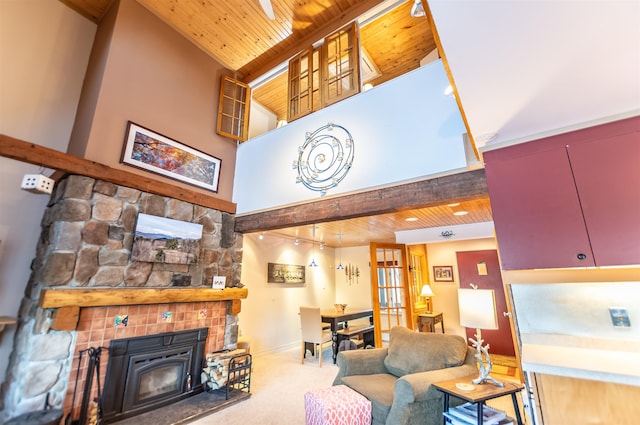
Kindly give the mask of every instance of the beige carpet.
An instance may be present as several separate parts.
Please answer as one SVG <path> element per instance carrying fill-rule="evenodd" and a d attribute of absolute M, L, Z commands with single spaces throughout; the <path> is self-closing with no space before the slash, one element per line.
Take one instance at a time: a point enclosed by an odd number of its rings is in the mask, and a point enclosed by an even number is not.
<path fill-rule="evenodd" d="M 215 424 L 236 425 L 258 424 L 262 425 L 305 424 L 304 394 L 309 390 L 331 386 L 337 372 L 337 367 L 333 364 L 331 356 L 331 348 L 327 347 L 323 352 L 323 361 L 322 368 L 318 368 L 318 361 L 308 354 L 304 365 L 300 363 L 300 348 L 293 349 L 282 352 L 253 357 L 253 367 L 251 383 L 251 397 L 223 410 L 191 422 L 192 425 L 211 425 Z"/>
<path fill-rule="evenodd" d="M 232 406 L 194 421 L 189 425 L 212 425 L 216 424 L 235 425 L 257 424 L 262 425 L 305 425 L 304 394 L 309 390 L 331 386 L 338 370 L 331 360 L 331 348 L 323 350 L 323 366 L 319 369 L 317 359 L 311 358 L 308 353 L 305 364 L 300 363 L 300 349 L 293 349 L 278 353 L 253 357 L 254 365 L 251 384 L 251 397 Z M 513 359 L 497 359 L 499 364 L 494 363 L 494 376 L 498 381 L 519 380 Z M 510 396 L 488 401 L 490 406 L 504 411 L 513 417 L 515 413 Z M 518 396 L 519 407 L 522 411 L 522 398 Z M 530 423 L 527 417 L 523 416 L 525 423 Z"/>

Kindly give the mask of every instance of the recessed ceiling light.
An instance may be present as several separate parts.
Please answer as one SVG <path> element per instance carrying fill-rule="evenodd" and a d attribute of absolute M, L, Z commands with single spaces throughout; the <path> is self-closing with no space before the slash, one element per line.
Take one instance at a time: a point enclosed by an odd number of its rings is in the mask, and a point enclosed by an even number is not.
<path fill-rule="evenodd" d="M 462 210 L 458 211 L 456 211 L 452 214 L 456 216 L 461 216 L 469 214 L 467 213 L 469 212 Z"/>
<path fill-rule="evenodd" d="M 418 218 L 414 217 L 409 217 L 404 220 L 408 222 L 413 222 L 418 221 Z"/>
<path fill-rule="evenodd" d="M 460 203 L 450 203 L 452 204 L 447 204 L 448 207 L 456 207 L 460 205 Z"/>

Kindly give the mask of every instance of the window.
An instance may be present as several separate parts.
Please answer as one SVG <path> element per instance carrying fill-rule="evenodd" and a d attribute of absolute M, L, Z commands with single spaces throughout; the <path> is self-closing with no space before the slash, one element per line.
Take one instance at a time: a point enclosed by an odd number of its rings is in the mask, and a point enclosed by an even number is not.
<path fill-rule="evenodd" d="M 251 90 L 248 85 L 227 76 L 222 76 L 221 83 L 217 125 L 217 134 L 241 141 L 246 141 L 248 138 L 249 103 Z"/>
<path fill-rule="evenodd" d="M 359 92 L 360 88 L 359 55 L 359 47 L 356 22 L 355 22 L 326 37 L 320 47 L 307 49 L 298 55 L 289 62 L 288 113 L 288 122 L 325 107 Z"/>

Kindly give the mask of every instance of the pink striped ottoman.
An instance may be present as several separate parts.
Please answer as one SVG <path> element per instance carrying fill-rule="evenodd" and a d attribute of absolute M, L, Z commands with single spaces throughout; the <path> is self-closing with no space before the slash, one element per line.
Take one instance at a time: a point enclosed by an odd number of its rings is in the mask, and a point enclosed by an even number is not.
<path fill-rule="evenodd" d="M 371 402 L 366 398 L 355 391 L 344 385 L 338 385 L 332 387 L 314 390 L 307 392 L 304 397 L 305 401 L 306 425 L 371 425 Z"/>

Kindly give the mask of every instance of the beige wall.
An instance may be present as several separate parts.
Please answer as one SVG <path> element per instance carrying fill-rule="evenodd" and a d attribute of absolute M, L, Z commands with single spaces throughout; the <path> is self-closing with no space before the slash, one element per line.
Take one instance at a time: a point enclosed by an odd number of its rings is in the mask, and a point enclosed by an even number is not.
<path fill-rule="evenodd" d="M 156 178 L 231 202 L 235 168 L 236 141 L 215 134 L 220 80 L 223 74 L 231 74 L 225 68 L 170 28 L 138 3 L 133 1 L 116 2 L 99 28 L 84 87 L 78 115 L 68 152 L 117 168 L 145 175 L 149 173 L 119 163 L 128 120 L 222 160 L 218 194 L 159 176 Z"/>
<path fill-rule="evenodd" d="M 47 0 L 1 0 L 0 8 L 0 133 L 65 152 L 71 131 L 95 32 L 97 26 L 60 2 Z M 35 255 L 35 246 L 41 231 L 40 222 L 49 197 L 22 191 L 20 185 L 24 174 L 38 174 L 40 167 L 0 157 L 0 316 L 17 316 L 24 290 L 31 272 L 30 265 Z M 0 335 L 0 382 L 4 381 L 10 354 L 13 348 L 15 325 L 10 325 Z M 42 170 L 47 176 L 52 170 Z"/>
<path fill-rule="evenodd" d="M 277 263 L 309 266 L 314 252 L 310 243 L 302 243 L 296 247 L 291 240 L 267 235 L 261 241 L 256 234 L 243 236 L 243 258 L 241 282 L 248 288 L 249 294 L 247 299 L 242 301 L 242 310 L 239 315 L 239 327 L 241 335 L 250 339 L 252 353 L 258 354 L 298 347 L 300 343 L 299 305 L 319 306 L 323 308 L 332 308 L 335 301 L 334 260 L 334 249 L 328 248 L 319 251 L 319 246 L 315 244 L 315 260 L 319 267 L 315 268 L 306 267 L 306 282 L 302 284 L 276 284 L 267 282 L 267 263 Z"/>

